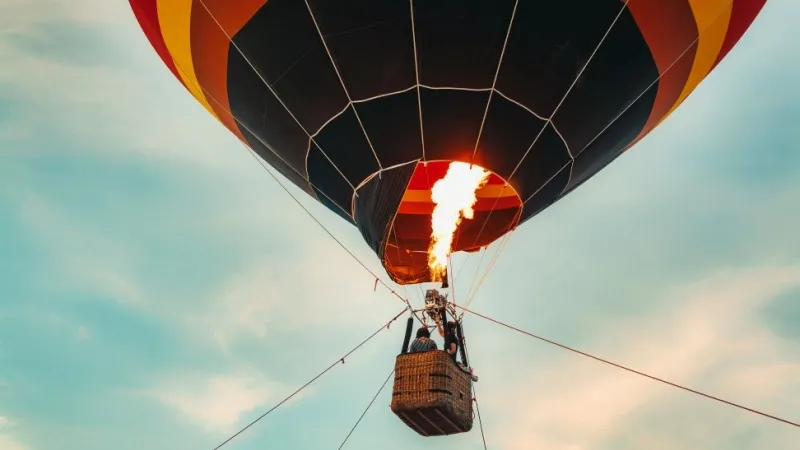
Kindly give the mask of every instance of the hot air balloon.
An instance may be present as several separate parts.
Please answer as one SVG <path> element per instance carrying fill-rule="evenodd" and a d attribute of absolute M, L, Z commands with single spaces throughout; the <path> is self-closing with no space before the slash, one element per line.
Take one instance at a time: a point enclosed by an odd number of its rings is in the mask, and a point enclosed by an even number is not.
<path fill-rule="evenodd" d="M 299 188 L 357 227 L 392 279 L 401 285 L 437 281 L 428 261 L 434 207 L 431 190 L 455 162 L 468 162 L 490 172 L 476 192 L 473 220 L 462 220 L 453 238 L 450 251 L 475 251 L 488 245 L 570 193 L 644 137 L 673 112 L 736 45 L 767 0 L 573 0 L 545 1 L 493 0 L 130 0 L 133 11 L 148 39 L 169 70 L 214 117 Z"/>

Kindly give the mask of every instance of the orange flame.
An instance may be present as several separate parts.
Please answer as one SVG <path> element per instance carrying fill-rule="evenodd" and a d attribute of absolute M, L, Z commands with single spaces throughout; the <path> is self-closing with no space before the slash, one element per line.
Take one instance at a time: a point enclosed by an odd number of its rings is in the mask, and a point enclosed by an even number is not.
<path fill-rule="evenodd" d="M 477 201 L 476 193 L 488 180 L 490 172 L 478 166 L 462 162 L 451 162 L 445 176 L 434 184 L 431 190 L 432 201 L 435 205 L 431 218 L 432 228 L 431 241 L 428 252 L 428 265 L 435 281 L 441 281 L 445 274 L 447 257 L 451 252 L 454 235 L 463 218 L 472 219 L 474 215 L 473 207 Z"/>

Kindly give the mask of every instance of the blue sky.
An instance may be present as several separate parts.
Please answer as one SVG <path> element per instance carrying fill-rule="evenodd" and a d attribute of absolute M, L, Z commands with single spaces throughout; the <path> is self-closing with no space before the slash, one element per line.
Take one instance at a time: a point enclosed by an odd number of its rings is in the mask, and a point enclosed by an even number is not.
<path fill-rule="evenodd" d="M 153 450 L 210 449 L 346 352 L 403 307 L 383 288 L 325 234 L 169 74 L 145 40 L 124 0 L 0 0 L 0 450 Z M 472 305 L 478 311 L 610 359 L 795 421 L 800 420 L 800 93 L 800 29 L 796 25 L 800 4 L 793 0 L 772 0 L 735 50 L 669 120 L 592 181 L 515 232 Z M 500 450 L 710 450 L 791 449 L 800 439 L 798 430 L 597 364 L 470 316 L 465 318 L 472 360 L 481 378 L 477 388 L 489 448 Z M 225 447 L 232 449 L 335 449 L 388 374 L 403 336 L 399 321 L 310 388 Z M 441 439 L 420 439 L 390 413 L 386 389 L 345 448 L 482 449 L 479 431 Z M 302 199 L 315 215 L 379 274 L 380 266 L 356 231 L 320 205 Z M 478 257 L 471 255 L 455 292 L 467 292 Z"/>

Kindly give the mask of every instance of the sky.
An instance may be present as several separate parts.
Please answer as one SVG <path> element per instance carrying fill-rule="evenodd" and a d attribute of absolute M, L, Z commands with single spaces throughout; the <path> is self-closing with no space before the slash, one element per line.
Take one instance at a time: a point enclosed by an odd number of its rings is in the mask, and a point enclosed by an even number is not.
<path fill-rule="evenodd" d="M 404 306 L 332 240 L 263 170 L 229 132 L 216 122 L 174 79 L 145 40 L 125 0 L 0 0 L 0 437 L 0 450 L 209 450 L 321 371 L 401 311 Z M 794 421 L 800 420 L 800 93 L 800 26 L 800 4 L 794 0 L 770 0 L 755 24 L 723 62 L 667 121 L 591 181 L 514 232 L 470 306 L 476 311 L 593 354 Z M 481 379 L 476 386 L 487 446 L 494 450 L 794 450 L 800 437 L 797 429 L 602 365 L 467 314 L 464 321 L 472 363 Z M 336 449 L 391 370 L 402 340 L 405 315 L 357 352 L 224 448 L 239 449 Z M 387 387 L 347 443 L 349 449 L 399 448 L 482 449 L 480 430 L 443 438 L 420 438 L 391 414 Z M 299 200 L 373 271 L 388 280 L 356 229 L 305 196 Z M 456 298 L 469 290 L 480 255 L 471 255 L 456 282 Z M 396 290 L 421 305 L 417 289 Z"/>

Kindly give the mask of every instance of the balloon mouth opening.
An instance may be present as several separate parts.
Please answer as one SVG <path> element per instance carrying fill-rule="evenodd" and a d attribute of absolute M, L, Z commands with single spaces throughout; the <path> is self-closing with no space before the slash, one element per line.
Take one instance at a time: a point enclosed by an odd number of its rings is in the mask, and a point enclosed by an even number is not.
<path fill-rule="evenodd" d="M 437 160 L 417 163 L 394 219 L 389 226 L 383 257 L 383 266 L 394 281 L 400 284 L 411 284 L 438 281 L 439 276 L 431 271 L 429 265 L 429 252 L 433 228 L 431 223 L 436 205 L 431 192 L 434 185 L 445 177 L 453 160 Z M 473 217 L 468 220 L 461 220 L 453 234 L 451 253 L 462 252 L 474 252 L 489 245 L 516 227 L 521 217 L 523 202 L 516 189 L 503 178 L 490 170 L 485 169 L 488 173 L 487 179 L 475 192 L 476 201 L 472 206 Z"/>

